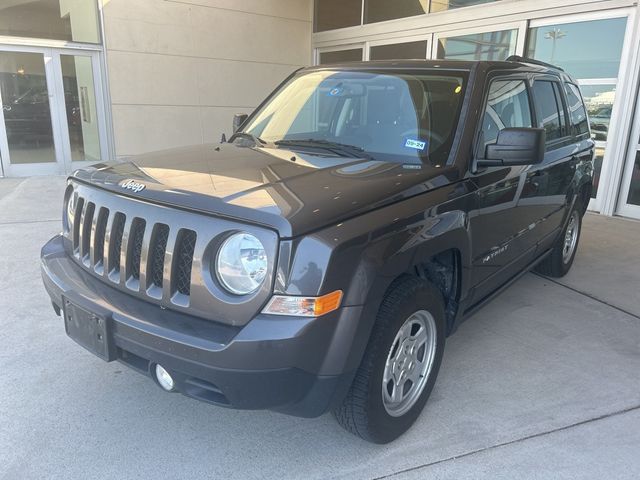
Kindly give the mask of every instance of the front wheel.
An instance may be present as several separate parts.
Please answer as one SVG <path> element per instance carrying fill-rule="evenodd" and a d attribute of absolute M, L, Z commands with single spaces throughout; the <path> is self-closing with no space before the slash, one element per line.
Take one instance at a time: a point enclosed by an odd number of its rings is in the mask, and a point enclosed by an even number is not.
<path fill-rule="evenodd" d="M 429 283 L 416 277 L 405 276 L 395 281 L 384 298 L 362 361 L 351 387 L 342 405 L 334 411 L 335 417 L 345 429 L 369 441 L 376 443 L 388 443 L 407 431 L 419 416 L 434 386 L 443 355 L 445 339 L 445 324 L 444 303 L 440 291 Z"/>

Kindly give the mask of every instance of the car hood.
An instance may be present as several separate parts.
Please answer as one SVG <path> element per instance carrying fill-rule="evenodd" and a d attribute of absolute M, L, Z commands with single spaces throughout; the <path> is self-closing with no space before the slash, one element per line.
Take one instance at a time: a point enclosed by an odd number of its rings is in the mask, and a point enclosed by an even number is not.
<path fill-rule="evenodd" d="M 371 159 L 325 156 L 280 148 L 244 147 L 231 144 L 216 144 L 173 149 L 132 157 L 124 161 L 104 163 L 75 172 L 73 176 L 76 180 L 110 190 L 117 194 L 267 226 L 278 231 L 281 237 L 287 238 L 302 234 L 452 182 L 457 179 L 457 169 L 450 167 L 432 167 L 421 164 L 376 161 Z M 144 184 L 144 189 L 127 189 L 122 186 L 129 180 Z"/>

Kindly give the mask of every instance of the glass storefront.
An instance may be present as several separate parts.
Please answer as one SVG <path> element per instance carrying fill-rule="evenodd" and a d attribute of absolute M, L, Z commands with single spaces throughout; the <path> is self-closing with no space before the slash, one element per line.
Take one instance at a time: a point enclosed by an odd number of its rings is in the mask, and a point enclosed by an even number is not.
<path fill-rule="evenodd" d="M 494 2 L 499 0 L 368 0 L 314 0 L 314 32 L 321 32 L 341 28 L 369 24 L 421 15 Z"/>
<path fill-rule="evenodd" d="M 588 124 L 596 146 L 594 165 L 594 186 L 590 208 L 609 214 L 624 211 L 624 204 L 636 208 L 631 215 L 640 217 L 640 137 L 636 149 L 628 138 L 635 110 L 634 135 L 640 136 L 640 98 L 634 111 L 636 95 L 629 82 L 635 78 L 629 62 L 632 52 L 640 42 L 640 30 L 631 26 L 640 23 L 640 17 L 631 2 L 613 10 L 594 4 L 571 7 L 557 1 L 558 13 L 549 5 L 539 9 L 534 1 L 522 0 L 523 9 L 517 10 L 513 1 L 503 8 L 500 1 L 474 0 L 400 0 L 393 2 L 378 0 L 346 0 L 345 4 L 354 5 L 350 26 L 359 26 L 360 30 L 328 32 L 326 28 L 316 28 L 323 52 L 315 58 L 321 63 L 362 58 L 372 60 L 425 58 L 429 59 L 504 60 L 511 55 L 519 55 L 558 65 L 576 79 L 576 86 L 567 86 L 566 93 L 570 117 L 577 122 L 586 136 Z M 340 40 L 363 47 L 349 52 L 327 52 L 346 47 Z M 333 0 L 316 0 L 316 7 L 331 4 Z M 357 7 L 361 6 L 361 19 L 357 18 Z M 584 99 L 587 111 L 582 108 L 581 95 Z M 465 8 L 482 4 L 481 8 Z M 456 9 L 455 17 L 450 11 Z"/>
<path fill-rule="evenodd" d="M 631 180 L 628 192 L 627 199 L 627 203 L 633 205 L 640 206 L 640 147 L 636 152 L 636 153 L 632 169 Z"/>
<path fill-rule="evenodd" d="M 105 106 L 103 102 L 100 70 L 101 36 L 97 0 L 16 0 L 0 3 L 0 176 L 17 176 L 67 173 L 87 162 L 95 163 L 107 158 Z"/>
<path fill-rule="evenodd" d="M 30 1 L 12 1 L 0 2 L 0 35 L 6 36 L 70 41 L 96 44 L 101 43 L 97 0 L 32 0 Z"/>
<path fill-rule="evenodd" d="M 425 39 L 420 41 L 406 42 L 402 43 L 388 44 L 371 46 L 369 52 L 369 59 L 372 60 L 408 59 L 423 59 L 427 58 L 427 51 L 428 43 Z"/>
<path fill-rule="evenodd" d="M 47 82 L 45 71 L 45 58 L 43 53 L 17 52 L 0 52 L 0 94 L 10 160 L 13 165 L 32 163 L 51 163 L 56 162 L 49 96 L 50 88 Z"/>
<path fill-rule="evenodd" d="M 353 49 L 340 50 L 321 52 L 319 56 L 319 64 L 329 64 L 353 61 L 362 61 L 363 49 L 361 48 L 355 48 Z"/>
<path fill-rule="evenodd" d="M 595 162 L 594 188 L 591 197 L 596 198 L 600 183 L 600 178 L 614 103 L 627 17 L 616 18 L 566 23 L 552 24 L 531 28 L 528 35 L 527 56 L 560 66 L 578 80 L 587 109 L 593 138 L 597 143 L 599 154 Z"/>
<path fill-rule="evenodd" d="M 504 60 L 515 53 L 518 30 L 504 30 L 498 31 L 448 37 L 438 39 L 438 47 L 437 58 L 460 60 Z"/>

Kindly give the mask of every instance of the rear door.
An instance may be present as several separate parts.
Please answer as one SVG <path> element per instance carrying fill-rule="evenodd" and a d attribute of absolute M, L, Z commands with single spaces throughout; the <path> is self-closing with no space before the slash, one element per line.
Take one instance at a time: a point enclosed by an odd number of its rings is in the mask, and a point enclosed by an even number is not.
<path fill-rule="evenodd" d="M 541 164 L 531 166 L 527 172 L 527 180 L 520 199 L 520 209 L 536 222 L 532 224 L 531 237 L 545 249 L 553 243 L 561 226 L 566 209 L 569 189 L 575 174 L 577 160 L 576 141 L 568 121 L 564 89 L 559 77 L 552 75 L 536 75 L 533 80 L 531 91 L 534 107 L 534 115 L 537 127 L 545 129 L 546 135 L 545 158 Z"/>

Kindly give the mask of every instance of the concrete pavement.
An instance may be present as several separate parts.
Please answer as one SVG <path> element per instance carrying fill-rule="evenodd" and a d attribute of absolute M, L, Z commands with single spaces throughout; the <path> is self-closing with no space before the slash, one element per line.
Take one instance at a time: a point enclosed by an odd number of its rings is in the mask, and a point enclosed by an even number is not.
<path fill-rule="evenodd" d="M 55 316 L 39 279 L 39 247 L 59 230 L 63 177 L 0 179 L 0 451 L 0 479 L 223 478 L 236 479 L 289 478 L 319 479 L 518 478 L 640 478 L 640 279 L 639 222 L 588 215 L 573 271 L 558 283 L 530 273 L 463 325 L 448 342 L 438 382 L 417 425 L 397 441 L 387 446 L 370 445 L 343 431 L 328 415 L 310 421 L 268 412 L 242 412 L 208 406 L 180 395 L 166 394 L 146 378 L 115 362 L 107 364 L 86 352 L 66 337 L 61 319 Z"/>

